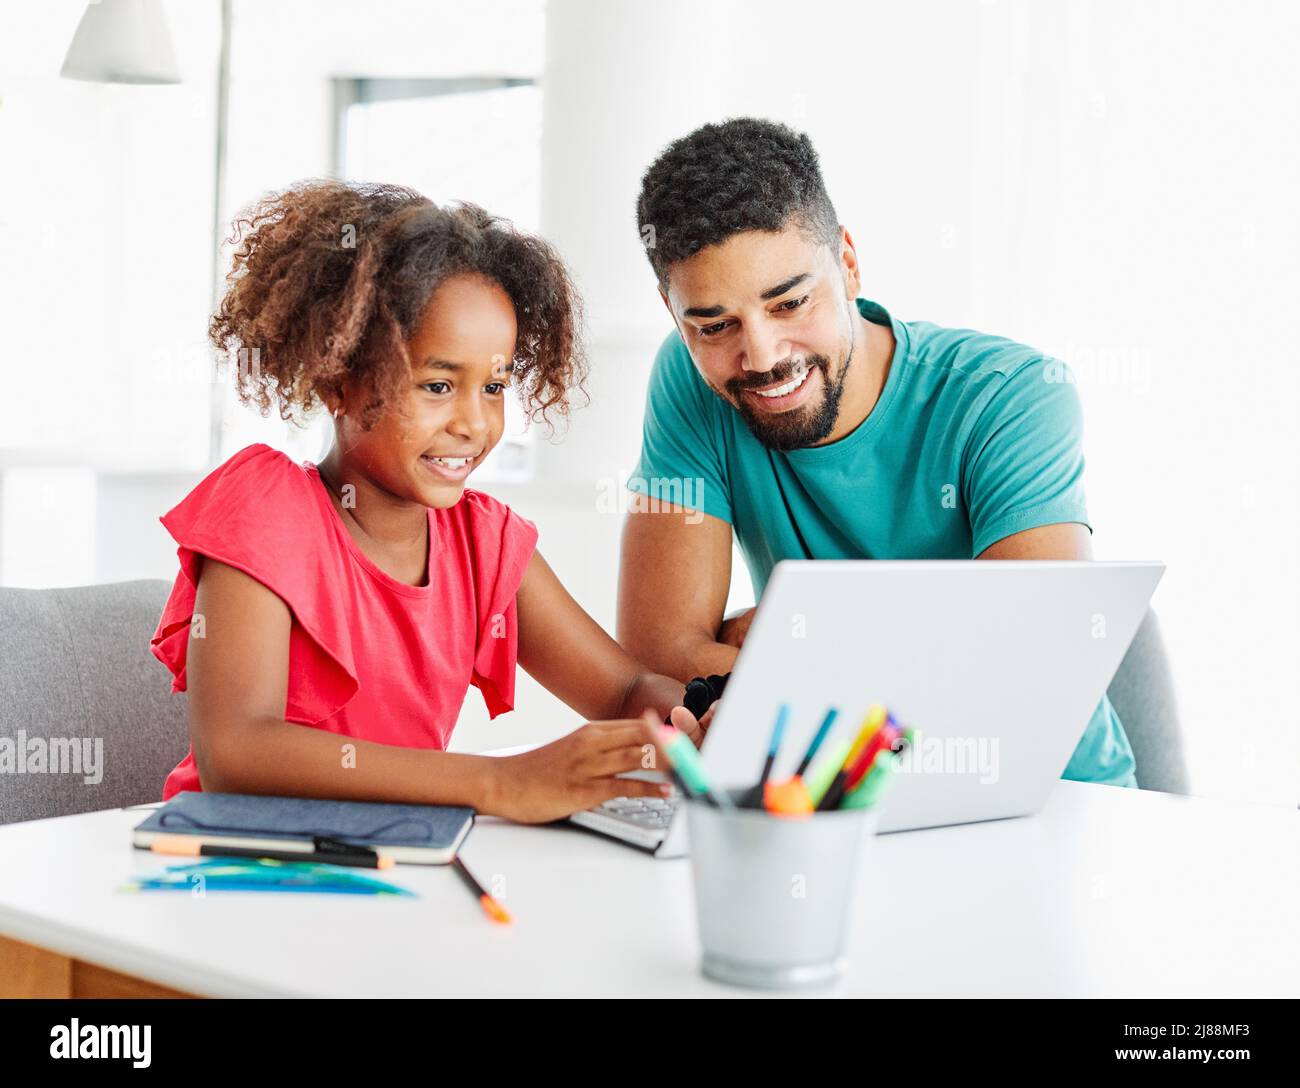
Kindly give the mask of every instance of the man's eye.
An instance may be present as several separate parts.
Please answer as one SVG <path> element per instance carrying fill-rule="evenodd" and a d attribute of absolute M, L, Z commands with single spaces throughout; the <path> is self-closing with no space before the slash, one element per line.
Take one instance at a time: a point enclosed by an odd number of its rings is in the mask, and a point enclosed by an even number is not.
<path fill-rule="evenodd" d="M 699 331 L 702 336 L 708 337 L 716 335 L 728 327 L 729 322 L 719 322 L 711 325 L 700 327 Z"/>
<path fill-rule="evenodd" d="M 809 300 L 810 295 L 806 295 L 797 299 L 793 299 L 781 304 L 778 309 L 789 311 L 799 308 Z"/>
<path fill-rule="evenodd" d="M 447 391 L 449 387 L 448 383 L 441 381 L 424 383 L 422 387 L 433 393 L 439 393 Z M 443 387 L 441 388 L 434 388 L 436 387 Z"/>

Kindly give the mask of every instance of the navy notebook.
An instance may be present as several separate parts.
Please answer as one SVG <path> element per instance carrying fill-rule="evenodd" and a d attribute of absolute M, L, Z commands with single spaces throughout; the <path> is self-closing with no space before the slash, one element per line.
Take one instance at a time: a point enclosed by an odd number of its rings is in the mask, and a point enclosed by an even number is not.
<path fill-rule="evenodd" d="M 328 836 L 352 844 L 374 848 L 381 856 L 390 856 L 397 862 L 424 864 L 448 864 L 473 825 L 474 810 L 468 807 L 343 801 L 183 791 L 133 829 L 133 846 L 147 850 L 160 836 L 179 835 L 196 837 L 203 843 L 254 848 L 311 850 L 313 836 Z"/>

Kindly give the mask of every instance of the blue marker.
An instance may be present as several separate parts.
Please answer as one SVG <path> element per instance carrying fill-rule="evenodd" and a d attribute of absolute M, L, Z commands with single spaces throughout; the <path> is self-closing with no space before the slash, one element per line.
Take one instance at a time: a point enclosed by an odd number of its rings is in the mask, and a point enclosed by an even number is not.
<path fill-rule="evenodd" d="M 829 732 L 838 715 L 838 709 L 830 708 L 827 712 L 798 768 L 795 772 L 794 777 L 801 778 L 816 755 Z"/>
<path fill-rule="evenodd" d="M 789 706 L 783 703 L 779 708 L 776 722 L 774 726 L 765 763 L 758 782 L 747 790 L 740 803 L 742 807 L 762 809 L 764 805 L 765 787 L 776 759 L 789 717 Z"/>

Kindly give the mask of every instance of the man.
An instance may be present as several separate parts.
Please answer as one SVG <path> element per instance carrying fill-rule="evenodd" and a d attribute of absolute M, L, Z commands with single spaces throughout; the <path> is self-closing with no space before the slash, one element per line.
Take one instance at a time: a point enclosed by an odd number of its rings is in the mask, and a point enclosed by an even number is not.
<path fill-rule="evenodd" d="M 754 118 L 706 125 L 671 144 L 645 174 L 638 202 L 638 225 L 664 302 L 676 326 L 657 353 L 647 396 L 641 461 L 628 486 L 655 501 L 633 502 L 623 535 L 617 631 L 627 649 L 652 669 L 682 679 L 731 671 L 754 610 L 724 620 L 735 532 L 758 596 L 780 559 L 1091 559 L 1091 544 L 1082 480 L 1081 413 L 1073 379 L 1064 363 L 1015 342 L 977 332 L 895 320 L 881 305 L 859 297 L 860 271 L 853 238 L 835 216 L 810 139 L 782 125 Z M 1133 750 L 1105 697 L 1091 718 L 1062 777 L 1135 787 Z"/>

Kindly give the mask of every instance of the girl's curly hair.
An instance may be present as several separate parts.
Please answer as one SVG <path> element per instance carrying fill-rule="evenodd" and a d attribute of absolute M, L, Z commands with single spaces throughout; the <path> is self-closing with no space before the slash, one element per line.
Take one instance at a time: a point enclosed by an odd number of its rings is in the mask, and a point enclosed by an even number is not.
<path fill-rule="evenodd" d="M 548 419 L 549 409 L 567 416 L 569 391 L 582 388 L 587 370 L 581 344 L 581 302 L 564 265 L 548 243 L 516 230 L 511 224 L 468 202 L 442 208 L 417 192 L 401 186 L 310 179 L 264 197 L 239 214 L 228 242 L 235 245 L 226 293 L 210 322 L 209 337 L 220 353 L 240 360 L 235 381 L 240 399 L 266 414 L 275 406 L 283 419 L 296 421 L 341 395 L 345 380 L 351 379 L 368 394 L 358 422 L 368 429 L 411 380 L 407 341 L 438 285 L 455 274 L 476 273 L 500 285 L 513 302 L 518 327 L 513 377 L 530 417 Z"/>

